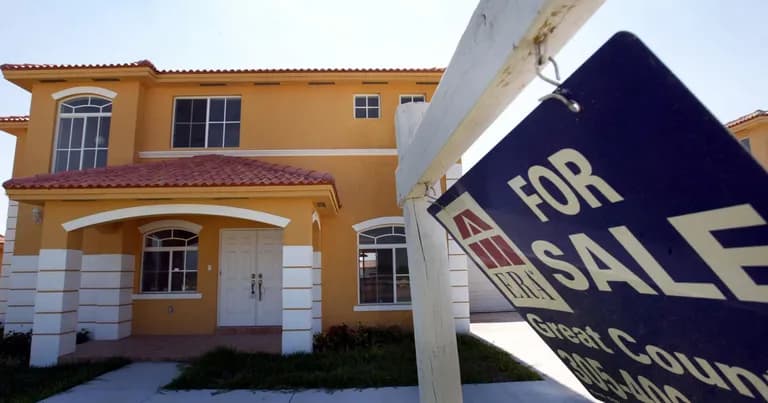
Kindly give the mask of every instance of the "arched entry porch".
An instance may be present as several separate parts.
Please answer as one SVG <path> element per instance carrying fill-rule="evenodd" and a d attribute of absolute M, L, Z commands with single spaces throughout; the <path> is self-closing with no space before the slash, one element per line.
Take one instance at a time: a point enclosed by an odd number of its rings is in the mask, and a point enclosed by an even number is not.
<path fill-rule="evenodd" d="M 223 300 L 234 310 L 250 303 L 231 298 L 232 290 L 222 291 L 222 279 L 230 268 L 254 264 L 255 260 L 227 259 L 225 255 L 270 255 L 276 271 L 270 274 L 276 284 L 262 284 L 262 290 L 246 276 L 244 284 L 233 284 L 270 294 L 274 323 L 281 333 L 281 351 L 287 353 L 312 350 L 313 222 L 313 204 L 311 200 L 291 199 L 224 200 L 216 204 L 192 203 L 153 203 L 133 201 L 85 202 L 46 202 L 43 208 L 45 218 L 42 224 L 34 311 L 32 321 L 33 335 L 31 365 L 47 365 L 57 362 L 59 357 L 75 351 L 75 333 L 82 328 L 89 329 L 96 340 L 118 340 L 133 334 L 158 335 L 214 335 L 221 322 Z M 249 253 L 247 234 L 269 234 L 269 248 L 258 242 Z M 194 250 L 196 265 L 176 267 L 175 258 L 189 259 Z M 151 272 L 146 270 L 150 254 L 154 262 L 170 269 Z M 148 286 L 147 277 L 155 275 L 168 278 Z M 176 268 L 181 272 L 180 287 L 176 283 Z M 231 245 L 236 242 L 245 243 L 239 247 Z"/>

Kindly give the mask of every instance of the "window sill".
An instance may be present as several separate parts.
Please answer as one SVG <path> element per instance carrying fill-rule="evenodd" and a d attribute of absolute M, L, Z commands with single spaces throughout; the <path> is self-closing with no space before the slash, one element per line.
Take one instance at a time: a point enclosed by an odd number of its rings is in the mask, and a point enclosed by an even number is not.
<path fill-rule="evenodd" d="M 202 299 L 202 293 L 143 293 L 141 294 L 133 294 L 132 297 L 133 300 L 183 300 Z"/>
<path fill-rule="evenodd" d="M 352 308 L 355 312 L 376 311 L 412 311 L 411 304 L 365 304 L 363 305 L 356 305 Z"/>

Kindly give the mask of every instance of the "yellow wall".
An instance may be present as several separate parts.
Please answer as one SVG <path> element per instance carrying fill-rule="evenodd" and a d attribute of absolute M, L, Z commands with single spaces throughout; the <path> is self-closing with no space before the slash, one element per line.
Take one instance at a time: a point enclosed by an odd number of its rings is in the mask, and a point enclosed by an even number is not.
<path fill-rule="evenodd" d="M 731 128 L 731 130 L 738 139 L 749 138 L 750 142 L 750 151 L 752 155 L 764 168 L 768 169 L 768 118 L 762 117 Z"/>
<path fill-rule="evenodd" d="M 336 80 L 336 85 L 309 85 L 308 81 L 286 82 L 278 86 L 262 86 L 247 82 L 210 87 L 194 83 L 182 84 L 158 83 L 146 78 L 123 78 L 118 82 L 69 81 L 64 83 L 37 83 L 32 86 L 32 102 L 28 132 L 18 137 L 14 178 L 50 172 L 58 102 L 50 97 L 53 92 L 77 86 L 97 86 L 117 92 L 113 107 L 108 158 L 109 166 L 143 161 L 138 158 L 139 151 L 170 151 L 174 96 L 238 95 L 242 99 L 240 149 L 375 148 L 395 148 L 394 114 L 401 94 L 425 94 L 429 100 L 436 86 L 417 81 L 438 81 L 439 73 L 425 78 L 398 78 L 394 72 L 388 84 L 364 84 L 360 81 Z M 332 173 L 343 208 L 338 213 L 321 215 L 323 306 L 323 325 L 367 323 L 412 325 L 410 312 L 353 312 L 357 299 L 357 240 L 352 225 L 376 217 L 402 215 L 401 209 L 395 203 L 394 174 L 398 159 L 393 156 L 333 157 L 274 157 L 261 160 Z M 216 306 L 215 277 L 201 270 L 199 283 L 205 297 L 197 301 L 136 301 L 134 305 L 134 333 L 210 333 L 215 328 Z M 42 244 L 52 247 L 69 241 L 55 226 L 72 219 L 111 209 L 161 203 L 205 203 L 203 199 L 151 201 L 127 200 L 74 202 L 50 201 L 44 203 L 45 224 L 31 223 L 31 204 L 21 203 L 16 247 L 18 254 L 37 254 Z M 312 245 L 311 202 L 307 200 L 231 199 L 208 201 L 212 204 L 224 204 L 269 212 L 294 219 L 285 232 L 285 243 L 289 245 Z M 240 227 L 259 226 L 251 223 L 199 216 L 188 219 L 204 226 L 200 245 L 201 269 L 212 261 L 217 262 L 219 229 L 229 225 Z M 354 94 L 380 94 L 380 119 L 353 119 L 353 98 Z M 92 253 L 113 248 L 85 235 L 83 248 Z M 124 234 L 137 233 L 134 228 L 147 220 L 132 220 L 124 223 Z M 43 228 L 47 225 L 53 237 L 41 243 Z M 168 306 L 173 306 L 173 314 L 168 314 Z"/>

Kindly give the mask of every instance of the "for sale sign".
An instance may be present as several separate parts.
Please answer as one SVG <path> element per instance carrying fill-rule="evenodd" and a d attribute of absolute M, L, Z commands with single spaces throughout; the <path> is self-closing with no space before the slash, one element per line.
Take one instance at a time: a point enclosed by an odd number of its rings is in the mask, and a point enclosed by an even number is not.
<path fill-rule="evenodd" d="M 605 401 L 692 402 L 767 401 L 768 393 L 768 178 L 765 171 L 661 62 L 633 35 L 619 32 L 557 89 L 562 98 L 546 100 L 431 207 L 430 212 L 441 222 L 473 260 L 595 397 Z M 563 104 L 568 101 L 578 102 L 582 111 L 574 113 Z"/>

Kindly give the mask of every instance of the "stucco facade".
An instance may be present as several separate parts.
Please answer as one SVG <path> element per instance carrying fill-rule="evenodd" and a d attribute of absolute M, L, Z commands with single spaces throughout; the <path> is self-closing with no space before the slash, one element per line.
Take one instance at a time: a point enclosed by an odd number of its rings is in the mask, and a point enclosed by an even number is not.
<path fill-rule="evenodd" d="M 344 70 L 163 71 L 144 61 L 121 65 L 93 66 L 3 65 L 4 78 L 32 93 L 29 117 L 0 119 L 0 129 L 17 137 L 13 179 L 5 184 L 11 203 L 0 291 L 0 311 L 7 331 L 33 331 L 32 365 L 45 365 L 74 350 L 74 332 L 87 328 L 98 339 L 114 339 L 143 334 L 211 334 L 226 325 L 281 327 L 283 352 L 312 351 L 312 334 L 339 323 L 393 324 L 411 326 L 406 275 L 396 263 L 387 280 L 381 266 L 387 253 L 399 256 L 399 246 L 358 246 L 358 238 L 365 230 L 399 231 L 403 213 L 396 203 L 394 173 L 397 166 L 394 113 L 403 95 L 429 101 L 441 76 L 440 69 Z M 452 244 L 450 260 L 455 318 L 458 331 L 468 331 L 469 317 L 466 257 Z M 238 129 L 238 143 L 229 147 L 174 147 L 174 137 L 188 129 L 191 145 L 197 127 L 203 127 L 207 145 L 218 127 Z M 107 129 L 101 121 L 98 137 L 106 149 L 105 160 L 86 167 L 86 155 L 97 155 L 87 147 L 90 123 L 109 117 Z M 112 108 L 70 114 L 69 104 L 86 97 Z M 215 105 L 235 99 L 240 112 L 217 123 Z M 191 105 L 193 117 L 198 103 L 206 105 L 203 123 L 183 121 L 181 105 Z M 264 177 L 255 177 L 246 159 L 264 162 Z M 193 162 L 222 163 L 220 183 L 216 168 L 201 171 Z M 185 234 L 186 244 L 175 238 L 151 243 L 157 234 Z M 370 292 L 359 276 L 374 285 L 379 304 L 360 294 Z M 373 272 L 364 261 L 376 257 L 379 265 Z M 147 271 L 155 259 L 168 267 Z M 62 156 L 69 156 L 70 169 L 61 169 Z M 216 153 L 221 160 L 195 160 Z M 182 268 L 177 267 L 176 254 L 184 254 Z M 74 154 L 80 159 L 77 169 L 71 169 Z M 239 301 L 235 295 L 243 287 L 245 294 Z"/>

